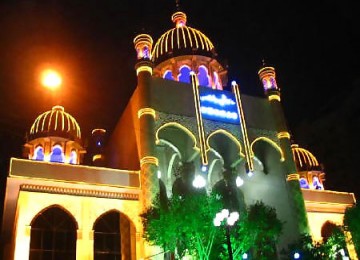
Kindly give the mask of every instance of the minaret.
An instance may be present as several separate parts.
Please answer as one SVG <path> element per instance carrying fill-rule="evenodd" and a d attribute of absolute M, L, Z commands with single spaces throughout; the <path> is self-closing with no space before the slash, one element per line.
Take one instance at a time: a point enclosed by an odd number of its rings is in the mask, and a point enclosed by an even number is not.
<path fill-rule="evenodd" d="M 299 182 L 299 174 L 297 174 L 296 164 L 295 164 L 292 153 L 290 135 L 287 128 L 287 124 L 281 103 L 280 89 L 277 84 L 276 79 L 275 67 L 266 66 L 263 61 L 263 66 L 258 72 L 259 77 L 263 85 L 264 91 L 270 104 L 277 131 L 277 137 L 279 138 L 280 146 L 284 154 L 284 164 L 287 176 L 286 178 L 289 185 L 289 189 L 291 193 L 297 219 L 298 227 L 300 233 L 308 232 L 308 226 L 305 205 Z"/>
<path fill-rule="evenodd" d="M 97 128 L 98 129 L 93 129 L 91 133 L 91 141 L 92 143 L 90 144 L 92 149 L 91 153 L 92 157 L 92 165 L 101 167 L 105 166 L 105 160 L 104 149 L 105 143 L 106 131 L 105 129 Z"/>
<path fill-rule="evenodd" d="M 141 177 L 142 199 L 143 206 L 146 207 L 150 205 L 152 200 L 158 192 L 159 188 L 157 176 L 158 159 L 156 155 L 155 142 L 155 125 L 156 115 L 155 111 L 151 106 L 150 95 L 151 82 L 153 70 L 153 64 L 151 60 L 151 53 L 153 41 L 150 35 L 146 34 L 139 34 L 134 39 L 134 44 L 137 55 L 137 62 L 135 66 L 137 75 L 137 86 L 136 90 L 137 102 L 137 116 L 138 122 L 137 137 L 140 141 L 140 147 L 138 147 L 140 162 Z"/>

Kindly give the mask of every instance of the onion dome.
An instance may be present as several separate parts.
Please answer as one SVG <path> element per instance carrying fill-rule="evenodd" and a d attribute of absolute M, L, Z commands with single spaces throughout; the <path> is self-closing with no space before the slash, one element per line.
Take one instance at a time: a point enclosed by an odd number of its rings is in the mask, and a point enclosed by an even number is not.
<path fill-rule="evenodd" d="M 41 137 L 51 137 L 49 136 L 63 137 L 72 140 L 76 140 L 81 138 L 81 133 L 79 125 L 73 116 L 66 112 L 62 106 L 54 106 L 51 110 L 43 113 L 37 117 L 31 127 L 30 132 L 29 139 L 32 140 Z"/>
<path fill-rule="evenodd" d="M 292 144 L 294 145 L 291 145 L 293 156 L 298 171 L 317 171 L 321 170 L 321 166 L 319 165 L 318 161 L 314 155 L 306 149 L 301 148 L 296 144 Z"/>
<path fill-rule="evenodd" d="M 187 19 L 186 14 L 182 12 L 178 11 L 172 15 L 172 20 L 175 24 L 175 28 L 169 30 L 162 35 L 157 41 L 152 51 L 152 61 L 156 64 L 158 64 L 166 59 L 177 56 L 188 55 L 200 55 L 204 56 L 213 57 L 215 54 L 214 46 L 207 36 L 200 31 L 196 29 L 190 27 L 186 25 Z"/>

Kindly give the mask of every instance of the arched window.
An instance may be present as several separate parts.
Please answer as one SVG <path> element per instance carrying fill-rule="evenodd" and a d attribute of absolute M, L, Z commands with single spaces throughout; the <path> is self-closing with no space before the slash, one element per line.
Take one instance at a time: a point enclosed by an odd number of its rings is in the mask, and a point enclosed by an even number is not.
<path fill-rule="evenodd" d="M 307 180 L 304 178 L 300 178 L 299 183 L 300 181 L 300 187 L 305 189 L 309 189 L 309 185 Z"/>
<path fill-rule="evenodd" d="M 69 163 L 72 164 L 77 164 L 77 152 L 74 150 L 72 150 L 70 154 L 70 156 Z"/>
<path fill-rule="evenodd" d="M 213 73 L 214 77 L 213 80 L 214 84 L 214 88 L 217 89 L 221 90 L 223 89 L 220 81 L 219 76 L 217 72 L 215 72 Z"/>
<path fill-rule="evenodd" d="M 163 77 L 164 79 L 173 80 L 174 80 L 172 73 L 170 70 L 168 70 L 164 73 Z"/>
<path fill-rule="evenodd" d="M 59 207 L 53 206 L 38 214 L 33 220 L 31 224 L 30 247 L 30 253 L 29 260 L 53 260 L 57 259 L 76 260 L 76 254 L 77 225 L 73 217 Z"/>
<path fill-rule="evenodd" d="M 191 71 L 189 67 L 185 65 L 181 67 L 179 71 L 180 72 L 178 77 L 178 81 L 186 83 L 190 83 L 190 71 Z"/>
<path fill-rule="evenodd" d="M 42 161 L 44 160 L 44 151 L 42 146 L 37 146 L 34 151 L 33 159 L 35 160 Z"/>
<path fill-rule="evenodd" d="M 113 259 L 131 259 L 131 227 L 130 222 L 127 217 L 120 213 L 116 211 L 111 211 L 104 214 L 97 219 L 94 225 L 94 260 Z"/>
<path fill-rule="evenodd" d="M 323 187 L 318 177 L 316 176 L 314 176 L 313 179 L 313 188 L 317 190 L 323 190 Z"/>
<path fill-rule="evenodd" d="M 201 65 L 200 67 L 199 65 L 198 72 L 199 70 L 198 75 L 199 85 L 204 86 L 210 86 L 210 81 L 207 68 L 205 66 Z"/>
<path fill-rule="evenodd" d="M 63 151 L 62 147 L 59 145 L 54 145 L 52 149 L 52 151 L 50 155 L 50 162 L 64 162 L 65 157 Z"/>

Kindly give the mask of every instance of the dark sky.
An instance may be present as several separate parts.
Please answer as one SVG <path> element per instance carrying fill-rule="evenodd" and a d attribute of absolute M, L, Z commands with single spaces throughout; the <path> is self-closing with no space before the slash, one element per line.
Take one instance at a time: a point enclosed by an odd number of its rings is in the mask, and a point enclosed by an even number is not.
<path fill-rule="evenodd" d="M 1 162 L 4 169 L 9 156 L 19 156 L 25 134 L 38 114 L 59 103 L 79 121 L 85 139 L 93 128 L 102 127 L 111 131 L 136 85 L 135 70 L 135 53 L 132 42 L 137 33 L 149 33 L 156 39 L 164 32 L 173 26 L 170 18 L 175 9 L 175 1 L 165 0 L 130 1 L 110 0 L 103 1 L 87 0 L 29 1 L 1 0 L 0 5 L 0 112 Z M 336 125 L 338 112 L 351 99 L 353 103 L 345 108 L 343 114 L 360 112 L 356 100 L 351 98 L 359 85 L 359 48 L 359 19 L 352 1 L 279 1 L 225 0 L 219 1 L 185 0 L 180 3 L 183 11 L 188 15 L 188 25 L 200 30 L 208 36 L 214 44 L 220 61 L 229 66 L 229 82 L 234 79 L 238 82 L 243 93 L 258 95 L 262 90 L 257 75 L 262 59 L 276 68 L 278 84 L 282 90 L 282 101 L 291 131 L 296 141 L 301 140 L 300 145 L 312 151 L 325 165 L 333 163 L 337 153 L 342 153 L 341 162 L 347 164 L 346 160 L 358 160 L 352 150 L 360 141 L 352 127 L 358 120 L 339 130 L 339 135 L 334 134 L 318 144 L 309 128 L 322 136 L 327 133 L 329 126 Z M 327 180 L 330 188 L 358 192 L 358 182 L 353 183 L 357 172 L 356 163 L 348 164 L 347 175 L 342 173 L 339 164 L 328 167 Z M 52 94 L 39 85 L 38 76 L 40 69 L 46 66 L 51 66 L 59 70 L 65 76 L 61 93 Z M 327 114 L 333 121 L 317 124 Z M 344 138 L 350 140 L 347 146 L 340 140 Z M 333 151 L 330 157 L 325 151 Z M 336 148 L 342 143 L 341 151 Z M 344 150 L 351 155 L 344 156 Z M 331 149 L 326 146 L 332 144 Z"/>

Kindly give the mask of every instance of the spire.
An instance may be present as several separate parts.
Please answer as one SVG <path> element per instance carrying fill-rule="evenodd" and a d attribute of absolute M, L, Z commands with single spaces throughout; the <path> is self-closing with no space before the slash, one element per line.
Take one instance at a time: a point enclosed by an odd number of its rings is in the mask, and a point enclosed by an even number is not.
<path fill-rule="evenodd" d="M 181 11 L 180 4 L 180 0 L 176 0 L 175 3 L 176 1 L 176 11 Z"/>

